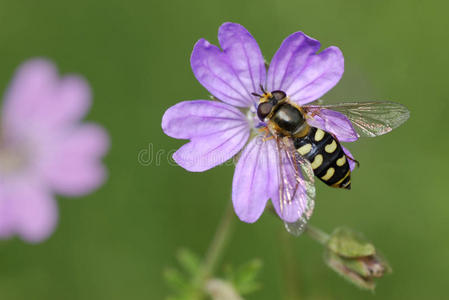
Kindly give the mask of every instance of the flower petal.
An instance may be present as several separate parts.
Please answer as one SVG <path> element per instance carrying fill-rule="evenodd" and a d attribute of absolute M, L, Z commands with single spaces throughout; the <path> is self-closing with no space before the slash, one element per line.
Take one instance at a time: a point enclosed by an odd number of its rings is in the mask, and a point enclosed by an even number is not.
<path fill-rule="evenodd" d="M 58 79 L 58 73 L 55 67 L 51 62 L 41 59 L 34 59 L 25 63 L 18 69 L 11 85 L 6 94 L 4 108 L 4 115 L 5 121 L 4 126 L 15 128 L 22 128 L 33 129 L 45 127 L 59 127 L 64 123 L 75 122 L 82 118 L 88 110 L 90 105 L 90 91 L 88 85 L 81 77 L 73 76 L 68 76 L 62 79 Z"/>
<path fill-rule="evenodd" d="M 192 172 L 202 172 L 212 168 L 223 163 L 238 153 L 244 146 L 249 137 L 249 130 L 246 124 L 241 124 L 236 127 L 227 129 L 223 131 L 215 133 L 212 133 L 208 136 L 203 136 L 192 138 L 190 142 L 184 145 L 173 154 L 173 158 L 175 162 L 185 169 Z"/>
<path fill-rule="evenodd" d="M 327 109 L 319 108 L 321 109 L 312 109 L 309 114 L 310 118 L 307 119 L 307 123 L 312 126 L 319 128 L 332 134 L 336 136 L 339 141 L 344 142 L 352 142 L 357 140 L 358 136 L 352 125 L 351 121 L 343 114 L 339 112 Z"/>
<path fill-rule="evenodd" d="M 354 157 L 349 150 L 342 145 L 341 144 L 342 149 L 346 155 L 346 156 L 350 157 L 354 159 Z M 356 166 L 356 162 L 354 160 L 350 159 L 348 159 L 349 167 L 350 165 L 350 170 L 353 171 Z"/>
<path fill-rule="evenodd" d="M 344 59 L 340 50 L 336 47 L 330 47 L 317 54 L 320 47 L 319 41 L 309 37 L 301 32 L 296 32 L 285 39 L 274 56 L 271 62 L 267 77 L 267 90 L 282 90 L 294 101 L 300 105 L 306 104 L 319 98 L 334 86 L 340 79 L 344 70 Z"/>
<path fill-rule="evenodd" d="M 247 119 L 239 110 L 229 105 L 216 101 L 196 100 L 194 101 L 187 101 L 181 102 L 169 108 L 165 113 L 162 120 L 162 128 L 165 134 L 174 138 L 181 139 L 190 139 L 195 137 L 208 136 L 212 134 L 218 133 L 237 126 L 247 124 Z"/>
<path fill-rule="evenodd" d="M 66 132 L 60 136 L 58 140 L 53 143 L 51 149 L 46 149 L 45 153 L 45 157 L 42 161 L 40 167 L 44 176 L 51 187 L 56 191 L 64 195 L 75 196 L 87 194 L 97 188 L 104 182 L 106 175 L 106 171 L 101 162 L 101 158 L 106 152 L 109 147 L 109 139 L 105 131 L 99 126 L 92 124 L 86 124 Z"/>
<path fill-rule="evenodd" d="M 250 142 L 244 150 L 236 166 L 233 180 L 232 191 L 232 199 L 235 211 L 237 215 L 242 221 L 250 223 L 255 222 L 263 212 L 267 201 L 275 192 L 277 188 L 276 147 L 274 140 L 263 141 L 263 137 L 259 136 L 250 141 Z"/>
<path fill-rule="evenodd" d="M 51 121 L 58 126 L 63 123 L 75 122 L 81 120 L 89 110 L 91 102 L 91 93 L 89 85 L 82 77 L 72 75 L 70 76 L 66 76 L 59 81 L 59 85 L 55 91 L 55 95 L 53 100 L 51 113 L 54 117 Z"/>
<path fill-rule="evenodd" d="M 260 49 L 256 41 L 253 37 L 242 25 L 228 22 L 222 25 L 219 30 L 218 37 L 220 45 L 238 77 L 248 92 L 260 92 L 260 84 L 264 84 L 266 79 L 266 73 L 265 62 Z"/>
<path fill-rule="evenodd" d="M 15 121 L 19 119 L 21 121 L 28 121 L 36 112 L 42 104 L 40 97 L 45 101 L 50 97 L 49 92 L 53 89 L 57 79 L 57 71 L 54 65 L 46 60 L 37 59 L 26 62 L 19 67 L 15 73 L 15 75 L 6 93 L 3 111 L 3 115 L 6 121 Z"/>
<path fill-rule="evenodd" d="M 306 222 L 308 218 L 304 217 L 307 211 L 312 211 L 306 207 L 308 201 L 304 195 L 304 191 L 300 189 L 297 193 L 297 196 L 290 202 L 286 205 L 281 206 L 279 197 L 275 194 L 272 199 L 272 203 L 279 217 L 284 221 L 288 223 L 292 223 L 297 222 L 301 217 Z"/>
<path fill-rule="evenodd" d="M 56 225 L 58 216 L 56 202 L 50 194 L 43 189 L 27 183 L 16 186 L 8 185 L 0 195 L 0 215 L 2 220 L 0 223 L 0 237 L 5 238 L 9 237 L 13 234 L 18 234 L 25 240 L 29 242 L 39 242 L 47 238 L 53 231 Z"/>
<path fill-rule="evenodd" d="M 196 172 L 201 172 L 207 170 L 228 160 L 240 151 L 245 144 L 249 136 L 249 125 L 245 116 L 237 109 L 227 104 L 216 101 L 197 100 L 195 101 L 187 101 L 176 104 L 167 110 L 164 115 L 162 121 L 162 127 L 164 132 L 169 136 L 180 139 L 188 139 L 192 140 L 174 153 L 173 158 L 179 165 L 189 171 Z"/>
<path fill-rule="evenodd" d="M 223 52 L 216 46 L 201 38 L 195 45 L 191 57 L 191 67 L 198 81 L 213 95 L 224 102 L 239 107 L 250 107 L 258 98 L 250 94 L 259 90 L 259 85 L 264 83 L 265 77 L 264 61 L 260 50 L 255 40 L 247 30 L 242 25 L 231 23 L 225 23 L 220 27 L 218 39 L 223 49 Z"/>
<path fill-rule="evenodd" d="M 320 42 L 314 39 L 309 37 L 301 32 L 296 32 L 285 39 L 271 60 L 267 78 L 267 86 L 268 90 L 281 90 L 286 91 L 289 86 L 298 78 L 301 72 L 307 64 L 309 58 L 320 49 Z"/>

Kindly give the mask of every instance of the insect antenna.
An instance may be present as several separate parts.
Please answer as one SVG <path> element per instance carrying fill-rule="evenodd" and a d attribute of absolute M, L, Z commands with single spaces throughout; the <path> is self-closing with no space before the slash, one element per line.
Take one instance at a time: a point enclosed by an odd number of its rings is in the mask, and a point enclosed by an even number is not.
<path fill-rule="evenodd" d="M 252 92 L 251 95 L 256 96 L 261 98 L 262 97 L 264 96 L 258 94 L 254 92 Z"/>
<path fill-rule="evenodd" d="M 265 95 L 267 93 L 264 88 L 262 84 L 259 85 L 261 90 Z"/>

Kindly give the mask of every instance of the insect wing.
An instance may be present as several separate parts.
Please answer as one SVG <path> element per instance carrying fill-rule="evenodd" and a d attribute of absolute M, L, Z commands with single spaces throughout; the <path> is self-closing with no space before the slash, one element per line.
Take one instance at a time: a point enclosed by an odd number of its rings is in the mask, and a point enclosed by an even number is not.
<path fill-rule="evenodd" d="M 306 107 L 305 110 L 308 114 L 307 123 L 311 126 L 321 129 L 331 134 L 341 142 L 352 142 L 357 140 L 359 136 L 355 130 L 353 125 L 351 121 L 343 114 L 339 112 L 333 110 L 327 109 L 317 106 L 318 107 Z"/>
<path fill-rule="evenodd" d="M 287 231 L 292 234 L 297 236 L 301 234 L 305 228 L 305 226 L 312 213 L 314 206 L 315 191 L 313 170 L 310 163 L 304 158 L 298 154 L 291 139 L 286 137 L 284 138 L 276 137 L 278 154 L 278 181 L 279 179 L 278 199 L 274 199 L 273 203 L 278 213 L 284 221 Z"/>
<path fill-rule="evenodd" d="M 345 115 L 351 122 L 360 137 L 376 137 L 387 133 L 398 127 L 408 119 L 410 114 L 409 110 L 404 106 L 398 103 L 390 102 L 346 102 L 348 103 L 343 103 L 327 105 L 314 105 L 304 106 L 305 111 L 313 115 L 318 115 L 325 119 L 324 113 L 325 109 L 339 112 Z"/>

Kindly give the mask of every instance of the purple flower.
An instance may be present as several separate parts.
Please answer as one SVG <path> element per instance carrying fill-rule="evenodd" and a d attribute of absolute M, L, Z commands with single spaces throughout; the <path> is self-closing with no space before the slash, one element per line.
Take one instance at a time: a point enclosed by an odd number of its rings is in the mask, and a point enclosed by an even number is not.
<path fill-rule="evenodd" d="M 16 234 L 29 242 L 38 242 L 48 237 L 53 231 L 57 222 L 57 207 L 53 194 L 57 193 L 68 196 L 78 196 L 87 194 L 101 185 L 105 179 L 105 170 L 100 160 L 107 150 L 109 145 L 107 133 L 97 124 L 79 123 L 89 109 L 91 98 L 89 86 L 80 76 L 69 76 L 60 78 L 53 64 L 44 60 L 36 59 L 25 62 L 18 70 L 5 96 L 0 125 L 0 238 L 6 238 Z"/>
<path fill-rule="evenodd" d="M 299 31 L 285 39 L 274 56 L 267 71 L 264 59 L 256 41 L 242 25 L 231 23 L 225 23 L 219 29 L 218 38 L 221 49 L 201 38 L 194 47 L 191 58 L 192 69 L 197 79 L 218 101 L 197 100 L 182 102 L 168 109 L 163 116 L 162 127 L 165 133 L 174 138 L 191 140 L 172 155 L 174 160 L 182 167 L 189 171 L 200 172 L 210 169 L 230 159 L 243 149 L 235 170 L 232 188 L 232 198 L 236 214 L 244 222 L 255 222 L 263 212 L 269 198 L 274 206 L 281 218 L 288 222 L 295 222 L 303 214 L 309 215 L 312 208 L 301 198 L 297 199 L 281 213 L 278 192 L 279 186 L 277 167 L 279 163 L 275 141 L 265 138 L 258 128 L 262 125 L 255 114 L 259 98 L 250 93 L 260 91 L 260 84 L 269 91 L 278 90 L 284 91 L 290 99 L 299 105 L 303 105 L 318 99 L 333 87 L 340 79 L 344 70 L 344 60 L 341 51 L 336 47 L 330 47 L 318 53 L 320 43 Z M 343 114 L 325 109 L 319 116 L 310 116 L 310 124 L 332 133 L 341 141 L 355 141 L 357 136 L 349 120 Z"/>

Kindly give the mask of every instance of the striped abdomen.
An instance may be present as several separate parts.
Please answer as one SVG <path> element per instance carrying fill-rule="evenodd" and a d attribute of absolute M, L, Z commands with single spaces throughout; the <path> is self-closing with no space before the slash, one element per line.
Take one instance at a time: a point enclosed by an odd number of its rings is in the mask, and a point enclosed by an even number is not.
<path fill-rule="evenodd" d="M 350 178 L 350 170 L 348 160 L 341 146 L 338 141 L 334 139 L 332 135 L 320 129 L 311 127 L 307 135 L 301 138 L 294 138 L 294 144 L 299 154 L 310 161 L 315 175 L 326 184 L 333 187 L 350 189 L 351 185 Z"/>

